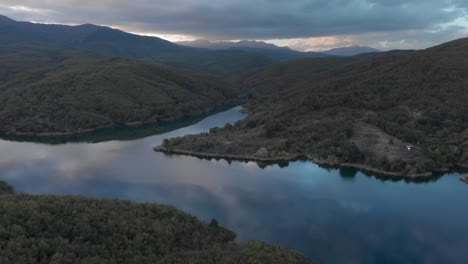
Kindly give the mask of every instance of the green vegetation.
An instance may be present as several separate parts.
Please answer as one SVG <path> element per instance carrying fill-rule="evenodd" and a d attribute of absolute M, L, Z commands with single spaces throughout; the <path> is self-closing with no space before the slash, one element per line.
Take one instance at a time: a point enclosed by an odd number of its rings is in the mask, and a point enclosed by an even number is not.
<path fill-rule="evenodd" d="M 468 109 L 466 105 L 468 94 L 466 90 L 468 82 L 468 39 L 462 39 L 423 51 L 398 51 L 347 58 L 330 58 L 308 59 L 277 65 L 246 75 L 238 80 L 238 85 L 242 87 L 247 97 L 254 99 L 248 105 L 249 117 L 235 124 L 213 130 L 208 134 L 188 136 L 167 141 L 159 150 L 204 156 L 233 157 L 271 161 L 304 158 L 331 165 L 348 165 L 390 175 L 409 176 L 431 176 L 430 172 L 459 166 L 464 168 L 468 162 Z"/>
<path fill-rule="evenodd" d="M 27 44 L 16 44 L 12 45 L 0 45 L 0 84 L 12 80 L 22 74 L 42 68 L 45 68 L 60 64 L 84 62 L 99 58 L 103 58 L 103 56 L 92 54 L 88 52 L 76 49 L 58 47 L 51 45 Z"/>
<path fill-rule="evenodd" d="M 215 219 L 208 225 L 171 206 L 147 203 L 142 204 L 126 201 L 106 199 L 96 199 L 77 196 L 63 196 L 13 194 L 6 183 L 0 182 L 0 263 L 30 264 L 35 263 L 90 263 L 139 263 L 251 263 L 311 263 L 300 255 L 277 246 L 273 246 L 260 242 L 250 242 L 239 244 L 233 242 L 236 236 L 232 231 L 220 226 Z"/>
<path fill-rule="evenodd" d="M 61 64 L 54 64 L 36 69 L 25 69 L 16 74 L 11 74 L 6 81 L 0 83 L 0 131 L 9 134 L 42 134 L 71 133 L 101 128 L 125 125 L 129 126 L 143 124 L 177 120 L 182 118 L 204 114 L 229 103 L 237 94 L 233 86 L 224 81 L 209 76 L 197 75 L 165 66 L 145 63 L 128 59 L 115 58 L 111 59 L 83 59 L 78 62 L 69 62 Z M 21 61 L 16 65 L 23 65 L 20 55 L 12 57 Z M 67 56 L 57 51 L 62 62 Z M 21 47 L 21 54 L 28 54 L 25 49 Z M 49 57 L 43 56 L 46 65 Z"/>

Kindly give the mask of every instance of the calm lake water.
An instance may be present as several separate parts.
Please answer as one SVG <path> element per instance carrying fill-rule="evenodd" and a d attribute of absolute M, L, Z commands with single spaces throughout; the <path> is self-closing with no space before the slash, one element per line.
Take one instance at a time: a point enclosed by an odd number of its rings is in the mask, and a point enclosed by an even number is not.
<path fill-rule="evenodd" d="M 352 170 L 325 169 L 311 162 L 291 162 L 288 167 L 270 166 L 262 169 L 255 163 L 251 163 L 205 160 L 184 156 L 171 156 L 153 152 L 152 147 L 158 145 L 164 138 L 206 131 L 213 126 L 221 126 L 228 122 L 232 123 L 244 117 L 237 108 L 211 116 L 193 125 L 167 133 L 130 141 L 111 141 L 100 143 L 74 143 L 58 145 L 5 141 L 0 141 L 0 179 L 11 183 L 17 191 L 38 194 L 79 194 L 97 197 L 111 197 L 171 204 L 206 221 L 216 218 L 221 223 L 237 232 L 240 240 L 262 240 L 292 248 L 323 264 L 344 263 L 412 263 L 468 263 L 468 187 L 459 181 L 460 174 L 449 174 L 435 180 L 423 183 L 410 183 L 403 181 L 387 181 Z"/>

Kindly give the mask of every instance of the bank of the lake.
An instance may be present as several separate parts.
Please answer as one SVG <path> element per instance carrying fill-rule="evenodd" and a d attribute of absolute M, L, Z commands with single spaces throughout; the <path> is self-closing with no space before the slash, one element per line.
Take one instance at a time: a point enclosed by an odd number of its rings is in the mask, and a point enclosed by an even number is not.
<path fill-rule="evenodd" d="M 463 220 L 468 218 L 465 202 L 468 198 L 467 186 L 459 181 L 463 174 L 448 172 L 435 178 L 413 181 L 392 177 L 384 177 L 349 168 L 336 168 L 318 165 L 312 162 L 299 160 L 266 166 L 260 162 L 207 159 L 153 152 L 152 147 L 162 144 L 163 139 L 207 132 L 211 128 L 229 123 L 233 124 L 245 117 L 238 107 L 206 118 L 195 124 L 146 137 L 132 140 L 112 140 L 95 143 L 70 143 L 53 145 L 49 144 L 0 140 L 0 180 L 8 182 L 20 193 L 61 196 L 80 195 L 101 199 L 114 198 L 142 203 L 148 202 L 172 205 L 206 223 L 215 218 L 228 229 L 236 231 L 239 243 L 251 240 L 258 240 L 288 248 L 305 255 L 310 259 L 326 264 L 356 264 L 399 263 L 426 264 L 428 260 L 434 263 L 466 263 L 468 259 L 464 251 L 468 240 L 468 228 Z M 139 132 L 131 130 L 130 134 Z"/>
<path fill-rule="evenodd" d="M 15 133 L 0 131 L 0 139 L 21 142 L 33 142 L 51 144 L 61 144 L 75 142 L 87 142 L 96 143 L 114 140 L 133 140 L 151 136 L 168 132 L 195 124 L 207 117 L 231 109 L 240 102 L 235 101 L 215 108 L 209 111 L 198 114 L 188 115 L 183 116 L 176 119 L 170 119 L 148 122 L 129 123 L 118 125 L 113 125 L 64 133 L 57 132 L 41 133 Z"/>
<path fill-rule="evenodd" d="M 408 174 L 399 172 L 385 171 L 385 170 L 372 167 L 366 164 L 352 163 L 343 163 L 315 158 L 311 156 L 305 156 L 298 154 L 295 155 L 291 154 L 285 154 L 274 157 L 261 157 L 257 155 L 241 155 L 221 154 L 197 152 L 174 148 L 167 148 L 162 145 L 160 145 L 153 148 L 156 152 L 179 155 L 186 155 L 204 159 L 220 159 L 244 161 L 249 161 L 266 163 L 271 164 L 289 162 L 301 160 L 306 160 L 321 165 L 334 167 L 351 168 L 386 177 L 393 177 L 411 180 L 421 180 L 434 178 L 437 175 L 442 171 L 449 172 L 449 168 L 442 168 L 438 171 L 421 173 L 416 173 Z"/>
<path fill-rule="evenodd" d="M 465 183 L 468 184 L 468 175 L 466 175 L 462 177 L 461 176 L 460 180 Z"/>

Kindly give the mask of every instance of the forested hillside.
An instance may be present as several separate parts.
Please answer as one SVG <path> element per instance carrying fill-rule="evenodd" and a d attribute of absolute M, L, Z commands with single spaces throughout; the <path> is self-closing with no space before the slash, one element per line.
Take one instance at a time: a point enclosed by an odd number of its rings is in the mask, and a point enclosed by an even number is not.
<path fill-rule="evenodd" d="M 31 71 L 48 68 L 61 64 L 95 61 L 97 59 L 101 59 L 106 57 L 89 52 L 83 50 L 43 44 L 12 44 L 8 45 L 0 45 L 0 85 L 15 78 L 19 75 L 26 74 Z"/>
<path fill-rule="evenodd" d="M 180 153 L 209 154 L 214 156 L 239 157 L 261 160 L 289 160 L 299 158 L 308 158 L 324 164 L 353 166 L 391 175 L 408 176 L 430 176 L 432 171 L 456 167 L 466 167 L 468 162 L 468 109 L 466 105 L 468 98 L 468 39 L 462 39 L 423 51 L 396 51 L 379 54 L 344 58 L 307 59 L 275 66 L 249 74 L 240 79 L 238 84 L 255 99 L 248 105 L 249 117 L 233 125 L 229 125 L 221 129 L 213 129 L 209 135 L 191 136 L 169 140 L 158 150 Z"/>
<path fill-rule="evenodd" d="M 9 134 L 25 134 L 70 133 L 120 125 L 134 125 L 151 122 L 170 121 L 189 116 L 204 114 L 228 103 L 238 92 L 227 82 L 209 76 L 199 75 L 160 65 L 148 64 L 139 61 L 118 58 L 97 60 L 92 58 L 86 59 L 81 58 L 77 63 L 66 54 L 54 50 L 53 56 L 43 56 L 43 60 L 33 60 L 37 67 L 24 66 L 23 60 L 28 60 L 27 56 L 13 55 L 10 59 L 8 54 L 2 54 L 0 58 L 10 62 L 11 67 L 0 65 L 0 70 L 3 74 L 3 82 L 0 82 L 0 131 Z M 27 49 L 22 49 L 21 54 L 28 54 Z M 52 59 L 63 63 L 49 63 Z M 29 52 L 36 52 L 34 48 Z"/>
<path fill-rule="evenodd" d="M 299 254 L 279 247 L 260 242 L 234 243 L 235 233 L 221 226 L 214 219 L 209 225 L 171 206 L 147 203 L 142 204 L 126 201 L 106 199 L 97 199 L 75 196 L 63 196 L 13 194 L 10 187 L 0 180 L 0 263 L 31 264 L 53 264 L 84 263 L 88 264 L 145 263 L 253 263 L 277 264 L 284 263 L 311 263 Z"/>

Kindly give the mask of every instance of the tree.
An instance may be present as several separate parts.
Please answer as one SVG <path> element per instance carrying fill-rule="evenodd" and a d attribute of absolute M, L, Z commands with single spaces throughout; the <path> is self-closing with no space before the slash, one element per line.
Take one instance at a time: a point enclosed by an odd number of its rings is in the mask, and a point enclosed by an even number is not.
<path fill-rule="evenodd" d="M 214 218 L 213 218 L 210 223 L 209 226 L 213 228 L 219 228 L 219 224 L 217 220 Z"/>
<path fill-rule="evenodd" d="M 287 139 L 282 139 L 279 141 L 278 150 L 281 151 L 287 151 L 289 147 L 289 143 Z"/>

